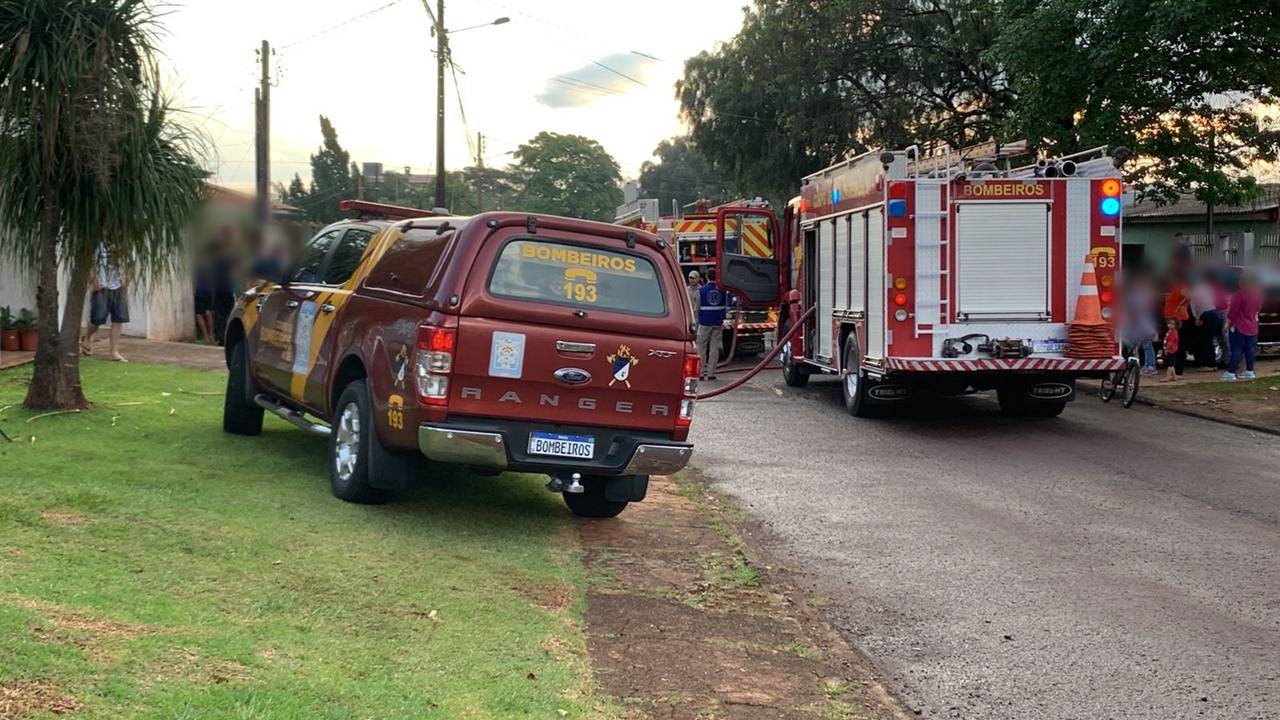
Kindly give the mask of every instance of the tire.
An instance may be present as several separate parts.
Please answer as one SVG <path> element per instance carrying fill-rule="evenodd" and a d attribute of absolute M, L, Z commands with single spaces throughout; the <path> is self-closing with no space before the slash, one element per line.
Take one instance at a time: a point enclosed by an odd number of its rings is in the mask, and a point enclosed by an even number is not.
<path fill-rule="evenodd" d="M 1022 396 L 1021 388 L 1011 385 L 1002 385 L 997 388 L 997 397 L 1001 411 L 1007 416 L 1014 417 L 1023 417 L 1026 413 L 1026 404 Z"/>
<path fill-rule="evenodd" d="M 264 409 L 253 402 L 252 393 L 253 385 L 250 378 L 245 342 L 236 343 L 232 350 L 224 402 L 223 428 L 226 433 L 250 436 L 260 435 L 263 424 Z"/>
<path fill-rule="evenodd" d="M 860 366 L 860 354 L 858 350 L 856 336 L 851 333 L 846 339 L 844 346 L 844 360 L 843 367 L 847 370 L 841 382 L 841 392 L 847 412 L 856 417 L 868 417 L 871 413 L 871 403 L 868 397 L 869 381 L 862 373 Z"/>
<path fill-rule="evenodd" d="M 802 363 L 798 363 L 791 357 L 790 350 L 790 342 L 779 352 L 779 357 L 783 370 L 784 381 L 788 387 L 803 388 L 808 384 L 810 374 Z M 778 336 L 786 336 L 786 330 Z"/>
<path fill-rule="evenodd" d="M 1140 383 L 1141 373 L 1136 363 L 1129 365 L 1125 372 L 1129 375 L 1127 381 L 1124 386 L 1121 398 L 1123 408 L 1130 408 L 1135 401 Z"/>
<path fill-rule="evenodd" d="M 562 493 L 565 502 L 570 511 L 579 517 L 604 519 L 616 517 L 628 506 L 628 501 L 610 501 L 605 496 L 606 486 L 605 478 L 595 477 L 585 477 L 581 480 L 586 492 L 576 494 L 568 493 Z"/>
<path fill-rule="evenodd" d="M 329 471 L 332 495 L 342 500 L 355 503 L 375 503 L 385 501 L 386 493 L 369 482 L 376 452 L 386 453 L 377 437 L 371 416 L 371 404 L 366 383 L 362 380 L 355 380 L 344 388 L 335 407 L 329 444 Z"/>
<path fill-rule="evenodd" d="M 1025 415 L 1038 418 L 1053 418 L 1062 414 L 1068 404 L 1064 401 L 1059 402 L 1044 402 L 1028 403 L 1025 408 Z"/>

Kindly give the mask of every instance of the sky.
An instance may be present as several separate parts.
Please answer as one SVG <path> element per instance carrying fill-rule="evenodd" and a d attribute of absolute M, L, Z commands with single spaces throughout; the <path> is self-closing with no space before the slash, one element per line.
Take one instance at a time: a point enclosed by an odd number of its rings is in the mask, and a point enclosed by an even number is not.
<path fill-rule="evenodd" d="M 382 162 L 387 169 L 435 172 L 435 43 L 422 0 L 185 0 L 168 5 L 159 45 L 167 90 L 186 113 L 185 121 L 204 130 L 217 151 L 214 182 L 249 191 L 254 183 L 253 92 L 259 78 L 256 51 L 264 38 L 272 44 L 271 169 L 273 182 L 287 183 L 296 172 L 309 179 L 309 156 L 320 146 L 319 114 L 331 118 L 341 143 L 356 162 Z M 685 59 L 732 37 L 741 25 L 743 0 L 651 0 L 641 3 L 598 0 L 456 0 L 446 5 L 445 27 L 455 31 L 474 25 L 484 26 L 451 35 L 452 54 L 459 74 L 447 82 L 446 166 L 451 170 L 473 164 L 475 132 L 484 132 L 486 165 L 505 166 L 516 147 L 542 130 L 581 134 L 596 140 L 619 162 L 624 177 L 635 177 L 661 139 L 684 132 L 673 91 Z M 498 17 L 510 17 L 505 25 L 486 25 Z"/>

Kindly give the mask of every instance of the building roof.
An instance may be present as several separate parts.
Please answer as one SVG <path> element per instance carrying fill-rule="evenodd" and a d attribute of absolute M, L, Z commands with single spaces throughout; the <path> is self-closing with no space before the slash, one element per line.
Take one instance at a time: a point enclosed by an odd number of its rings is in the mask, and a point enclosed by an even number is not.
<path fill-rule="evenodd" d="M 1150 201 L 1136 203 L 1124 208 L 1124 219 L 1147 218 L 1205 217 L 1208 212 L 1206 204 L 1190 194 L 1181 194 L 1176 202 L 1160 205 Z M 1262 195 L 1250 202 L 1240 206 L 1231 206 L 1221 205 L 1215 206 L 1215 215 L 1250 215 L 1280 209 L 1280 183 L 1261 183 Z"/>

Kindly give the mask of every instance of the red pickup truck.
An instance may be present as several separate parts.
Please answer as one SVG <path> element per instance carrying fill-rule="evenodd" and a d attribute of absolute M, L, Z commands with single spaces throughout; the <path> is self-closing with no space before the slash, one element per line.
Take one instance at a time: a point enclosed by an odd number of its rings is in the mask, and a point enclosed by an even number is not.
<path fill-rule="evenodd" d="M 645 496 L 649 475 L 679 471 L 693 454 L 688 435 L 700 365 L 691 338 L 691 317 L 678 264 L 664 240 L 644 232 L 608 224 L 510 211 L 455 218 L 368 203 L 346 202 L 343 206 L 365 213 L 361 219 L 337 222 L 315 235 L 279 283 L 261 282 L 244 292 L 229 320 L 225 346 L 229 373 L 224 412 L 224 431 L 248 436 L 260 433 L 265 410 L 329 439 L 329 472 L 333 494 L 344 500 L 369 503 L 407 486 L 422 466 L 421 459 L 472 466 L 486 475 L 506 470 L 545 473 L 574 514 L 610 518 Z"/>

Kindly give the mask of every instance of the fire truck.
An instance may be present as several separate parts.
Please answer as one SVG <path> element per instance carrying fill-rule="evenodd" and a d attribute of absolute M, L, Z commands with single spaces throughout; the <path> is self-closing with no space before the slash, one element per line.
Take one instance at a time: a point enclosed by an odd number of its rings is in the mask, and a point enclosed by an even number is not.
<path fill-rule="evenodd" d="M 1100 377 L 1124 366 L 1113 325 L 1120 304 L 1115 292 L 1120 261 L 1122 183 L 1118 167 L 1128 152 L 1107 153 L 1105 148 L 1010 169 L 1008 156 L 1021 150 L 991 146 L 986 152 L 920 157 L 918 148 L 863 154 L 804 177 L 800 195 L 787 204 L 780 224 L 766 209 L 722 208 L 717 212 L 716 229 L 722 284 L 753 308 L 783 302 L 781 338 L 798 323 L 804 326 L 779 350 L 785 381 L 792 387 L 804 386 L 813 373 L 838 375 L 847 411 L 860 417 L 923 392 L 953 394 L 995 389 L 1002 411 L 1012 415 L 1057 416 L 1074 397 L 1077 377 Z M 780 241 L 776 259 L 733 253 L 732 236 L 748 217 L 763 223 Z"/>
<path fill-rule="evenodd" d="M 618 207 L 615 223 L 651 232 L 668 241 L 685 275 L 692 269 L 705 275 L 705 271 L 718 266 L 717 213 L 723 209 L 742 208 L 769 209 L 768 201 L 741 199 L 713 207 L 706 200 L 692 204 L 692 211 L 681 214 L 678 207 L 671 216 L 658 216 L 657 200 L 636 198 L 634 186 L 628 186 L 628 203 Z M 740 303 L 725 316 L 722 357 L 757 355 L 765 350 L 767 341 L 777 330 L 778 302 L 765 305 Z M 775 251 L 768 218 L 772 213 L 764 215 L 730 216 L 730 226 L 724 241 L 726 252 L 770 260 L 774 259 Z"/>

